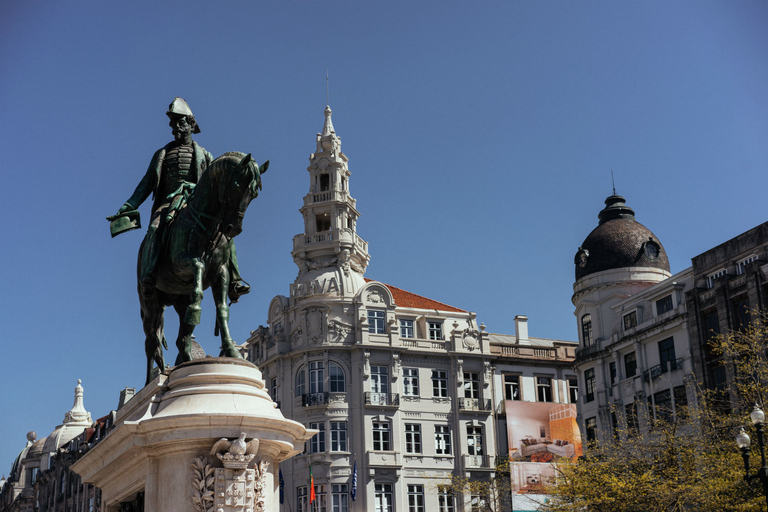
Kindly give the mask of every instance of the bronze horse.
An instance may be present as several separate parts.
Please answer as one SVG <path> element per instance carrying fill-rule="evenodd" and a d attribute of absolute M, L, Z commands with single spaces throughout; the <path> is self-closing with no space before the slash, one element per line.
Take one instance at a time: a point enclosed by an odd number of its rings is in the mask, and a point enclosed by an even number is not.
<path fill-rule="evenodd" d="M 147 384 L 152 380 L 153 360 L 162 371 L 165 367 L 162 344 L 167 350 L 163 327 L 165 306 L 173 306 L 179 316 L 180 324 L 176 345 L 179 350 L 175 365 L 192 360 L 191 339 L 195 326 L 200 323 L 201 302 L 204 290 L 211 286 L 217 312 L 216 329 L 220 332 L 222 341 L 220 357 L 243 358 L 230 336 L 228 323 L 229 313 L 227 294 L 230 283 L 228 264 L 232 247 L 231 240 L 242 231 L 242 223 L 246 209 L 261 188 L 261 174 L 267 171 L 269 161 L 260 166 L 248 155 L 238 152 L 228 152 L 214 160 L 202 173 L 197 184 L 187 197 L 187 204 L 170 224 L 164 227 L 164 250 L 158 262 L 155 287 L 138 286 L 147 360 Z M 141 252 L 140 247 L 138 266 L 141 270 Z"/>

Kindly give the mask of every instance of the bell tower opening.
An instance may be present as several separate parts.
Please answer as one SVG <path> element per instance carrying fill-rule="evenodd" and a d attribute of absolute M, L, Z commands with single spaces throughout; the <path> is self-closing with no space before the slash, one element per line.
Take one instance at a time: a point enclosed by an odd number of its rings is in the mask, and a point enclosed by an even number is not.
<path fill-rule="evenodd" d="M 331 230 L 331 221 L 329 216 L 327 212 L 325 213 L 320 213 L 316 214 L 316 232 L 318 233 Z"/>
<path fill-rule="evenodd" d="M 319 176 L 320 186 L 320 190 L 321 192 L 330 190 L 330 175 L 328 174 L 322 174 Z"/>

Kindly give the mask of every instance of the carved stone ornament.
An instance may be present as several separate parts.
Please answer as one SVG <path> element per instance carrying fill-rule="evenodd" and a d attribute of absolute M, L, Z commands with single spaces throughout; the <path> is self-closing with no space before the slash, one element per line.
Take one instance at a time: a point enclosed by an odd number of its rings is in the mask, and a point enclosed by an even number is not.
<path fill-rule="evenodd" d="M 224 437 L 214 444 L 210 454 L 216 454 L 225 468 L 213 468 L 204 457 L 197 457 L 193 466 L 193 502 L 197 512 L 264 512 L 266 508 L 266 478 L 269 461 L 261 461 L 252 469 L 248 468 L 258 449 L 259 441 L 255 439 L 245 443 L 246 434 L 242 433 L 239 438 L 231 442 Z"/>
<path fill-rule="evenodd" d="M 392 356 L 393 365 L 392 372 L 392 377 L 395 381 L 400 375 L 401 370 L 401 366 L 400 355 L 397 353 L 393 353 Z"/>
<path fill-rule="evenodd" d="M 302 325 L 298 324 L 293 330 L 290 334 L 290 342 L 293 344 L 297 344 L 301 338 L 303 333 Z"/>
<path fill-rule="evenodd" d="M 375 304 L 384 303 L 384 299 L 382 295 L 379 291 L 375 290 L 371 291 L 369 291 L 366 298 L 368 302 Z"/>
<path fill-rule="evenodd" d="M 457 382 L 459 386 L 463 385 L 463 359 L 457 359 Z"/>
<path fill-rule="evenodd" d="M 479 347 L 479 341 L 478 343 L 479 333 L 469 329 L 465 329 L 462 334 L 462 343 L 463 347 L 471 351 Z"/>
<path fill-rule="evenodd" d="M 329 333 L 334 333 L 333 341 L 340 343 L 343 343 L 348 335 L 352 330 L 352 326 L 337 320 L 332 320 L 328 322 L 328 327 Z"/>
<path fill-rule="evenodd" d="M 486 386 L 490 385 L 491 381 L 492 372 L 491 369 L 491 365 L 489 361 L 484 361 L 484 385 Z"/>
<path fill-rule="evenodd" d="M 370 352 L 366 351 L 364 354 L 363 377 L 368 378 L 370 375 L 371 370 L 370 363 Z"/>

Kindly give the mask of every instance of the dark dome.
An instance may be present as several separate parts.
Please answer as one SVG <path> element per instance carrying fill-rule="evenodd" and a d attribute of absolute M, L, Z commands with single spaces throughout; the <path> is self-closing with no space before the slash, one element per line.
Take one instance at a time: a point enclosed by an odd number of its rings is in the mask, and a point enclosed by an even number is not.
<path fill-rule="evenodd" d="M 652 267 L 670 272 L 668 257 L 661 243 L 650 230 L 635 220 L 634 211 L 625 204 L 625 199 L 618 195 L 611 195 L 605 201 L 606 206 L 599 214 L 599 225 L 587 236 L 575 257 L 575 276 L 576 280 L 594 273 L 606 270 L 629 267 Z"/>

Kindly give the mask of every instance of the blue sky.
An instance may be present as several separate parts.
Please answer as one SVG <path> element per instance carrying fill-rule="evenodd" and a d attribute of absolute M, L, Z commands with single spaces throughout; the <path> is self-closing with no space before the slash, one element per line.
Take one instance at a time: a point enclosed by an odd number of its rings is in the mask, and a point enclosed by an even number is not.
<path fill-rule="evenodd" d="M 665 246 L 675 273 L 690 265 L 690 258 L 766 220 L 765 175 L 768 168 L 768 2 L 724 1 L 286 2 L 49 2 L 0 0 L 0 216 L 0 291 L 1 358 L 0 475 L 6 474 L 29 429 L 47 436 L 70 407 L 77 378 L 83 379 L 86 407 L 96 418 L 116 407 L 120 388 L 143 385 L 143 341 L 135 285 L 135 260 L 142 233 L 135 231 L 110 240 L 107 220 L 133 192 L 154 151 L 172 139 L 164 112 L 174 96 L 187 98 L 203 131 L 195 139 L 215 156 L 231 150 L 252 152 L 258 161 L 271 160 L 261 196 L 251 206 L 237 244 L 242 271 L 255 290 L 232 309 L 231 331 L 240 344 L 265 320 L 270 298 L 286 293 L 297 272 L 290 255 L 292 237 L 304 230 L 298 209 L 308 189 L 307 160 L 323 121 L 328 70 L 334 125 L 351 164 L 351 192 L 361 213 L 357 233 L 368 241 L 372 260 L 366 276 L 475 312 L 491 332 L 514 333 L 514 315 L 527 314 L 532 336 L 576 340 L 576 325 L 572 311 L 573 255 L 595 225 L 615 172 L 616 189 Z M 214 353 L 212 298 L 206 297 L 197 337 L 208 353 Z M 166 328 L 172 338 L 178 322 L 169 316 Z M 150 204 L 141 209 L 146 223 Z"/>

